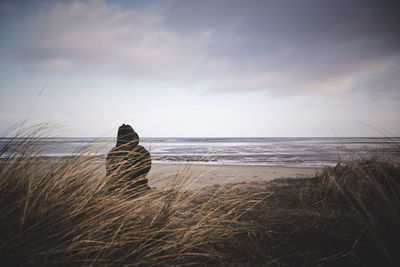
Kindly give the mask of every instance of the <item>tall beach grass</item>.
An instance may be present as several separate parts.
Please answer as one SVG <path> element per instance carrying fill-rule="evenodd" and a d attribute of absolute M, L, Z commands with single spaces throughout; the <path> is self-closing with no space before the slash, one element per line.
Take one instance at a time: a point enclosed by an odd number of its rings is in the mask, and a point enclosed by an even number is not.
<path fill-rule="evenodd" d="M 61 161 L 52 161 L 42 155 L 41 147 L 43 128 L 21 133 L 24 137 L 16 136 L 1 148 L 0 176 L 1 230 L 0 262 L 9 265 L 69 265 L 73 264 L 82 265 L 104 264 L 119 265 L 177 264 L 209 262 L 218 262 L 225 256 L 213 247 L 218 242 L 229 240 L 241 226 L 234 211 L 239 207 L 247 207 L 253 205 L 253 201 L 242 196 L 215 205 L 215 200 L 221 196 L 216 194 L 193 209 L 188 209 L 189 203 L 199 195 L 187 190 L 188 180 L 185 168 L 178 172 L 174 183 L 162 188 L 154 189 L 132 198 L 128 193 L 128 187 L 117 190 L 108 190 L 109 182 L 105 175 L 103 163 L 98 162 L 102 156 L 87 156 L 100 148 L 93 147 L 83 148 L 73 157 L 64 157 Z"/>
<path fill-rule="evenodd" d="M 197 190 L 189 190 L 189 185 L 196 177 L 190 177 L 187 164 L 176 174 L 174 183 L 131 197 L 123 187 L 119 190 L 109 190 L 109 180 L 105 173 L 101 155 L 91 155 L 100 148 L 94 146 L 80 149 L 75 156 L 56 161 L 43 157 L 40 144 L 46 128 L 38 128 L 19 133 L 0 149 L 0 265 L 5 266 L 32 265 L 46 266 L 65 265 L 91 266 L 96 265 L 248 265 L 296 266 L 323 265 L 398 265 L 400 261 L 396 244 L 400 238 L 400 168 L 398 163 L 380 157 L 341 162 L 334 168 L 326 168 L 323 173 L 309 179 L 281 179 L 269 183 L 225 184 L 221 186 L 212 186 Z"/>

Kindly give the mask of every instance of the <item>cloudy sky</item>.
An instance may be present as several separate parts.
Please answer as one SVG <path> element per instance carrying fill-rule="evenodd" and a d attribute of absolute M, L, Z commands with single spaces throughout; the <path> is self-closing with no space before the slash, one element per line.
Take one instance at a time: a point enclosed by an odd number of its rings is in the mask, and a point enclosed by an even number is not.
<path fill-rule="evenodd" d="M 400 135 L 400 21 L 398 1 L 308 0 L 245 1 L 225 0 L 112 1 L 95 0 L 91 1 L 0 1 L 0 133 L 27 117 L 29 123 L 47 122 L 61 126 L 60 136 L 113 136 L 121 123 L 130 123 L 141 136 L 260 137 L 285 136 L 363 136 Z"/>

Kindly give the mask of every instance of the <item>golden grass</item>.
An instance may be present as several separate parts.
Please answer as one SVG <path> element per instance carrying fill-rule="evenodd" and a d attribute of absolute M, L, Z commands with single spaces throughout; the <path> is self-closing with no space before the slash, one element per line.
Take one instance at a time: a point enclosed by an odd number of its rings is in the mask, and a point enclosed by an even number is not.
<path fill-rule="evenodd" d="M 133 198 L 124 190 L 108 190 L 108 179 L 98 162 L 100 156 L 87 156 L 98 148 L 92 147 L 81 149 L 76 157 L 65 158 L 62 162 L 54 162 L 40 156 L 43 128 L 37 128 L 23 133 L 26 138 L 14 138 L 0 150 L 1 159 L 0 166 L 0 265 L 77 265 L 81 266 L 102 265 L 267 265 L 285 266 L 300 265 L 397 265 L 400 261 L 396 246 L 400 236 L 400 169 L 398 165 L 382 159 L 360 160 L 340 164 L 335 168 L 327 168 L 324 173 L 314 178 L 279 180 L 268 183 L 228 184 L 195 190 L 186 189 L 195 177 L 187 176 L 188 165 L 184 165 L 172 185 L 147 191 Z"/>
<path fill-rule="evenodd" d="M 81 265 L 104 264 L 127 264 L 131 265 L 200 263 L 204 260 L 211 261 L 219 261 L 224 256 L 214 249 L 212 243 L 221 240 L 229 240 L 239 225 L 238 220 L 232 216 L 238 207 L 253 205 L 241 196 L 216 205 L 213 199 L 220 197 L 217 193 L 199 206 L 196 212 L 188 209 L 189 203 L 198 195 L 186 189 L 189 182 L 185 174 L 185 170 L 176 174 L 176 182 L 171 186 L 151 190 L 132 198 L 123 187 L 118 190 L 108 190 L 108 178 L 96 162 L 101 156 L 87 156 L 88 152 L 94 152 L 96 148 L 92 147 L 81 150 L 76 157 L 64 158 L 63 162 L 53 162 L 41 157 L 40 144 L 43 140 L 37 138 L 42 129 L 29 132 L 29 137 L 12 139 L 0 152 L 3 156 L 0 164 L 1 241 L 1 261 L 15 265 L 69 264 L 74 263 Z M 230 211 L 225 213 L 221 210 Z"/>

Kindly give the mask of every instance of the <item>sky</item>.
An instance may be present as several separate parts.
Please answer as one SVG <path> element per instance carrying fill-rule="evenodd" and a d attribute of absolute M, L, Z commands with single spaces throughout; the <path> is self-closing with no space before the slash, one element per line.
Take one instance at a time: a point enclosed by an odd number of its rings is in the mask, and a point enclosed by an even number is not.
<path fill-rule="evenodd" d="M 400 136 L 400 15 L 399 1 L 339 0 L 262 0 L 258 1 L 222 0 L 175 0 L 125 1 L 121 0 L 63 1 L 0 1 L 0 132 L 4 134 L 13 124 L 26 120 L 25 125 L 44 123 L 58 126 L 58 136 L 115 136 L 119 125 L 127 122 L 143 137 L 297 137 Z"/>

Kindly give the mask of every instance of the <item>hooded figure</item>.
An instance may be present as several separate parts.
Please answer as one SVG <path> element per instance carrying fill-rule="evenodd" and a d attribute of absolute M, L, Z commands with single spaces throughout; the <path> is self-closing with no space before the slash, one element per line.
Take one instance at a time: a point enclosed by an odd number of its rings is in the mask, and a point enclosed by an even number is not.
<path fill-rule="evenodd" d="M 139 145 L 139 136 L 130 125 L 123 125 L 119 127 L 116 146 L 108 153 L 106 161 L 106 169 L 107 175 L 110 179 L 111 189 L 116 190 L 120 189 L 132 191 L 132 190 L 139 191 L 143 189 L 149 189 L 146 177 L 151 167 L 151 159 L 150 154 L 143 146 Z"/>

